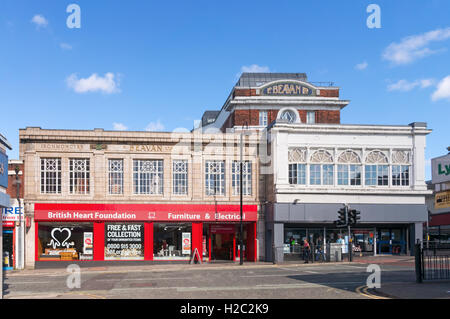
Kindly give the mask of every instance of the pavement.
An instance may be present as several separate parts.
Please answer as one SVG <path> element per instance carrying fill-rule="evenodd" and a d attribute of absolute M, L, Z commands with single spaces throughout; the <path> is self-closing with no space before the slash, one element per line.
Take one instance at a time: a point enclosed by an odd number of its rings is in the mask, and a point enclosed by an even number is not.
<path fill-rule="evenodd" d="M 305 264 L 299 261 L 276 264 L 262 262 L 246 263 L 242 266 L 238 263 L 176 264 L 166 264 L 146 265 L 134 264 L 129 266 L 116 264 L 89 267 L 85 263 L 80 273 L 80 288 L 68 288 L 69 274 L 64 266 L 52 269 L 38 269 L 6 272 L 4 283 L 4 299 L 52 298 L 57 299 L 107 299 L 126 298 L 141 299 L 145 298 L 190 299 L 207 298 L 238 299 L 381 299 L 450 298 L 450 282 L 428 282 L 421 284 L 415 284 L 414 257 L 406 256 L 372 256 L 368 257 L 355 257 L 352 263 L 347 262 L 331 263 L 313 263 Z M 375 264 L 381 267 L 381 288 L 369 289 L 366 285 L 368 276 L 373 272 L 366 272 L 369 264 Z"/>

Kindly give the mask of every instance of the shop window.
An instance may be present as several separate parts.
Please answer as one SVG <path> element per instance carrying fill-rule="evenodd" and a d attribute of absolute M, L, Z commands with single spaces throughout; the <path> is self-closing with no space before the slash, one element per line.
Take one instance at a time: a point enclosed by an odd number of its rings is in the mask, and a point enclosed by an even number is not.
<path fill-rule="evenodd" d="M 70 186 L 69 190 L 71 194 L 89 194 L 90 190 L 90 159 L 69 159 L 69 176 L 70 181 L 69 186 Z"/>
<path fill-rule="evenodd" d="M 283 252 L 286 258 L 290 256 L 293 257 L 298 258 L 302 251 L 303 240 L 307 238 L 306 228 L 297 228 L 285 226 L 284 231 L 284 239 Z"/>
<path fill-rule="evenodd" d="M 144 223 L 105 223 L 105 260 L 144 260 Z"/>
<path fill-rule="evenodd" d="M 251 195 L 252 191 L 252 163 L 249 161 L 243 161 L 242 165 L 243 167 L 243 195 Z M 233 195 L 240 195 L 240 161 L 232 161 L 232 181 Z"/>
<path fill-rule="evenodd" d="M 46 194 L 61 194 L 61 158 L 41 158 L 41 193 Z"/>
<path fill-rule="evenodd" d="M 38 224 L 38 242 L 36 243 L 40 260 L 93 260 L 93 223 L 47 223 L 43 222 Z"/>
<path fill-rule="evenodd" d="M 109 194 L 123 194 L 123 160 L 121 159 L 112 159 L 108 160 L 108 172 L 109 190 Z"/>
<path fill-rule="evenodd" d="M 133 174 L 134 194 L 163 194 L 163 160 L 133 160 Z"/>
<path fill-rule="evenodd" d="M 191 223 L 154 223 L 154 246 L 153 250 L 154 256 L 154 260 L 189 260 L 191 252 L 192 234 L 192 228 Z"/>

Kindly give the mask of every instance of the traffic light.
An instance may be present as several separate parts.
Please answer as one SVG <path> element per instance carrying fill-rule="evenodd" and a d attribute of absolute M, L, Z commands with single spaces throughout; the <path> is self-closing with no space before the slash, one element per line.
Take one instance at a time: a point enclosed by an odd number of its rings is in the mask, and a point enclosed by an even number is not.
<path fill-rule="evenodd" d="M 354 215 L 354 222 L 355 224 L 359 222 L 358 221 L 361 219 L 360 215 L 360 211 L 355 210 Z"/>
<path fill-rule="evenodd" d="M 350 225 L 355 225 L 360 219 L 360 211 L 354 210 L 356 209 L 350 209 L 349 212 L 348 221 Z"/>
<path fill-rule="evenodd" d="M 336 226 L 339 227 L 344 227 L 348 225 L 348 211 L 347 207 L 342 207 L 338 212 L 338 219 L 336 222 Z"/>

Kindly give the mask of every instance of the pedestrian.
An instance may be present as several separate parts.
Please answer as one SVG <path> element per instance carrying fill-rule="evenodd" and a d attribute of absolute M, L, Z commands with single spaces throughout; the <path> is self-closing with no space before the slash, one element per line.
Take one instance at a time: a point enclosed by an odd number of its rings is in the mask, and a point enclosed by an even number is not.
<path fill-rule="evenodd" d="M 326 260 L 325 259 L 324 253 L 322 249 L 323 241 L 321 236 L 319 236 L 317 243 L 317 249 L 316 260 L 319 260 L 319 256 L 322 256 L 322 261 Z"/>
<path fill-rule="evenodd" d="M 304 258 L 305 262 L 303 263 L 307 263 L 309 262 L 310 250 L 310 246 L 306 238 L 304 239 L 303 250 Z"/>

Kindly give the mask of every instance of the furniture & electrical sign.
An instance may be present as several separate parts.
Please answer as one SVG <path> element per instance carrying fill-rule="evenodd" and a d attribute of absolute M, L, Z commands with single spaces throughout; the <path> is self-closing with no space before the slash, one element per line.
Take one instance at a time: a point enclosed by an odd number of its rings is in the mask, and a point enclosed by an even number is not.
<path fill-rule="evenodd" d="M 38 221 L 171 221 L 175 222 L 184 221 L 215 222 L 240 222 L 240 205 L 222 205 L 158 204 L 73 204 L 35 203 L 35 219 Z M 257 221 L 257 205 L 243 205 L 243 221 Z"/>

